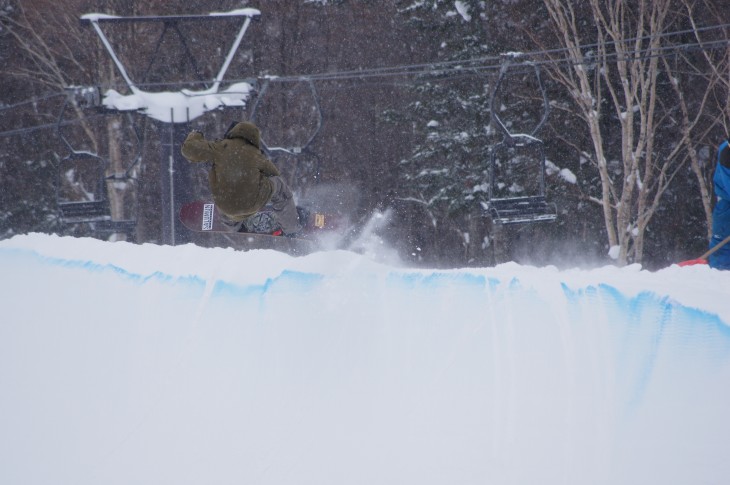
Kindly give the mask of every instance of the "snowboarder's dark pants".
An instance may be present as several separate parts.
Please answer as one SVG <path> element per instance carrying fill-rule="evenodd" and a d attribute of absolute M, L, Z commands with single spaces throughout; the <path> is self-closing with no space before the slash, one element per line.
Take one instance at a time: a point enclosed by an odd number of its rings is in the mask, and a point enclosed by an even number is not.
<path fill-rule="evenodd" d="M 299 219 L 298 214 L 291 190 L 280 176 L 275 176 L 268 178 L 272 183 L 274 189 L 270 202 L 274 215 L 282 230 L 285 234 L 289 235 L 298 233 L 302 228 Z"/>
<path fill-rule="evenodd" d="M 234 220 L 221 213 L 221 222 L 235 232 L 246 232 L 269 233 L 279 229 L 286 235 L 293 235 L 302 230 L 297 210 L 292 193 L 285 181 L 279 176 L 268 177 L 273 187 L 273 193 L 263 212 L 257 213 L 241 221 Z"/>

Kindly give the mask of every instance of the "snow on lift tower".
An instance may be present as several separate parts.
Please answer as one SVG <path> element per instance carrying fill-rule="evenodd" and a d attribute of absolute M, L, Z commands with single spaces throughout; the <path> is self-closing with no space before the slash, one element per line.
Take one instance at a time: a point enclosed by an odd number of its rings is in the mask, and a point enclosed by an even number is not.
<path fill-rule="evenodd" d="M 141 16 L 123 17 L 94 13 L 86 14 L 81 17 L 82 22 L 90 22 L 126 83 L 131 94 L 123 95 L 113 89 L 107 90 L 101 99 L 101 104 L 108 109 L 118 111 L 139 111 L 154 119 L 168 123 L 186 123 L 212 110 L 224 107 L 244 107 L 253 89 L 251 83 L 245 82 L 234 83 L 221 91 L 220 86 L 224 76 L 252 20 L 260 15 L 260 11 L 252 8 L 245 8 L 224 12 L 217 12 L 204 15 L 152 16 Z M 211 87 L 203 90 L 183 90 L 176 92 L 150 92 L 142 90 L 133 82 L 100 26 L 101 23 L 127 22 L 162 22 L 168 24 L 184 21 L 197 21 L 236 18 L 244 18 L 243 23 Z"/>
<path fill-rule="evenodd" d="M 512 134 L 499 116 L 496 102 L 499 92 L 504 86 L 505 76 L 512 65 L 512 61 L 520 54 L 508 54 L 503 57 L 498 79 L 492 92 L 490 101 L 491 119 L 503 136 L 503 140 L 492 148 L 489 163 L 488 200 L 482 204 L 489 213 L 494 223 L 501 224 L 529 223 L 543 221 L 554 221 L 558 215 L 555 205 L 546 201 L 544 143 L 535 136 L 547 120 L 550 108 L 545 87 L 541 78 L 539 66 L 532 62 L 522 63 L 518 66 L 532 66 L 542 96 L 543 112 L 541 119 L 529 134 Z M 513 178 L 515 165 L 525 169 L 532 169 L 528 180 L 534 187 L 530 194 L 525 195 L 524 190 Z M 497 153 L 506 151 L 514 153 L 518 151 L 529 155 L 521 157 L 507 158 L 501 163 L 497 159 Z"/>

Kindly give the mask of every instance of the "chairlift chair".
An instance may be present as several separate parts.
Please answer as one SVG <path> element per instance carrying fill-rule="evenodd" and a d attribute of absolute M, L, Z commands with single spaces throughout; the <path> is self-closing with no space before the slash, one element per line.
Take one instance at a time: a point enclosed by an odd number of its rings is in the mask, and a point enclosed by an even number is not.
<path fill-rule="evenodd" d="M 61 222 L 68 225 L 83 224 L 89 224 L 94 232 L 103 234 L 120 233 L 130 234 L 136 228 L 136 220 L 112 220 L 109 201 L 106 195 L 106 178 L 104 177 L 105 163 L 103 159 L 89 152 L 73 152 L 59 163 L 59 178 L 56 190 L 56 198 Z M 94 179 L 94 187 L 84 193 L 85 199 L 72 197 L 68 190 L 62 190 L 63 178 L 71 171 L 85 169 L 85 176 Z"/>
<path fill-rule="evenodd" d="M 109 205 L 105 195 L 104 173 L 105 167 L 104 160 L 96 155 L 89 152 L 74 152 L 60 161 L 58 169 L 59 178 L 56 190 L 57 205 L 63 222 L 71 223 L 84 222 L 91 222 L 109 217 Z M 64 179 L 77 170 L 83 170 L 85 174 L 94 179 L 94 186 L 89 188 L 81 186 L 87 198 L 79 198 L 71 196 L 70 191 L 63 189 Z"/>
<path fill-rule="evenodd" d="M 300 82 L 305 83 L 312 99 L 314 110 L 316 114 L 315 126 L 305 141 L 301 145 L 288 147 L 278 146 L 270 146 L 266 144 L 262 136 L 261 142 L 264 146 L 265 151 L 272 152 L 281 152 L 293 155 L 299 155 L 306 151 L 318 134 L 322 126 L 322 113 L 318 94 L 313 79 L 305 77 L 297 80 Z M 255 93 L 255 100 L 252 107 L 250 117 L 251 121 L 255 123 L 257 114 L 261 101 L 264 97 L 272 80 L 266 79 L 259 91 Z"/>
<path fill-rule="evenodd" d="M 136 227 L 136 220 L 112 220 L 110 206 L 106 193 L 106 183 L 109 178 L 106 175 L 107 162 L 97 154 L 86 151 L 78 151 L 74 149 L 61 131 L 61 127 L 67 100 L 62 109 L 58 120 L 57 129 L 59 136 L 71 153 L 61 160 L 58 167 L 58 178 L 56 188 L 56 201 L 61 223 L 71 225 L 85 223 L 91 224 L 94 232 L 103 233 L 125 233 L 130 234 Z M 75 180 L 69 180 L 70 176 L 79 177 Z M 124 176 L 128 176 L 132 167 L 130 167 Z M 75 189 L 63 188 L 71 186 Z M 136 159 L 134 165 L 140 160 Z M 84 181 L 90 182 L 84 185 Z"/>
<path fill-rule="evenodd" d="M 488 198 L 484 205 L 495 224 L 510 224 L 554 221 L 557 217 L 557 210 L 554 204 L 546 201 L 545 168 L 546 160 L 544 152 L 544 144 L 536 135 L 546 121 L 548 116 L 550 107 L 546 91 L 541 79 L 539 67 L 535 64 L 531 63 L 533 67 L 543 99 L 543 114 L 539 122 L 529 134 L 512 134 L 497 114 L 496 102 L 497 96 L 510 65 L 511 58 L 506 58 L 502 64 L 496 84 L 492 92 L 490 103 L 491 119 L 503 135 L 503 140 L 492 148 L 489 161 L 489 169 Z M 528 195 L 503 196 L 498 193 L 498 182 L 497 171 L 498 167 L 497 154 L 502 149 L 515 147 L 528 149 L 537 154 L 534 161 L 537 165 L 538 177 L 536 191 Z"/>
<path fill-rule="evenodd" d="M 299 85 L 304 85 L 311 98 L 314 117 L 314 126 L 304 140 L 299 140 L 299 145 L 289 146 L 280 146 L 268 145 L 262 133 L 261 142 L 263 152 L 270 158 L 274 159 L 278 155 L 291 156 L 298 159 L 292 176 L 292 180 L 300 180 L 304 173 L 313 173 L 315 181 L 319 177 L 321 160 L 319 156 L 312 151 L 310 147 L 322 128 L 323 118 L 319 95 L 313 80 L 308 77 L 303 77 L 296 80 Z M 266 95 L 271 82 L 276 80 L 266 79 L 261 86 L 260 90 L 256 91 L 249 119 L 256 124 L 257 116 L 262 100 Z M 314 161 L 310 166 L 302 163 L 303 155 L 308 155 L 307 160 Z"/>

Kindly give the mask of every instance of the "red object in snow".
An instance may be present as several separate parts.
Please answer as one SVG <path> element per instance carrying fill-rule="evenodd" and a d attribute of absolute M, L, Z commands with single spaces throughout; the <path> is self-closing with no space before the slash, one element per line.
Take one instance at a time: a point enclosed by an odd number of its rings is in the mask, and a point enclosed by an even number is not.
<path fill-rule="evenodd" d="M 685 261 L 678 263 L 678 266 L 682 267 L 687 266 L 700 265 L 704 264 L 708 264 L 708 260 L 699 258 L 698 259 L 694 259 Z"/>

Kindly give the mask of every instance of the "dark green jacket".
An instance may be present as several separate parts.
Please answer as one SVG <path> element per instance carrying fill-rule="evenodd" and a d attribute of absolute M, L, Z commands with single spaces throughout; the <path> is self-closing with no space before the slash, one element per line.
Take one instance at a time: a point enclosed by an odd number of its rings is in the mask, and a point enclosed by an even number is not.
<path fill-rule="evenodd" d="M 181 153 L 192 162 L 213 162 L 209 175 L 209 183 L 213 198 L 219 210 L 233 220 L 239 221 L 259 211 L 269 200 L 273 191 L 272 183 L 267 177 L 280 175 L 279 171 L 273 163 L 264 156 L 260 149 L 260 131 L 253 123 L 242 122 L 235 125 L 222 140 L 207 141 L 200 132 L 191 132 L 183 143 Z"/>

